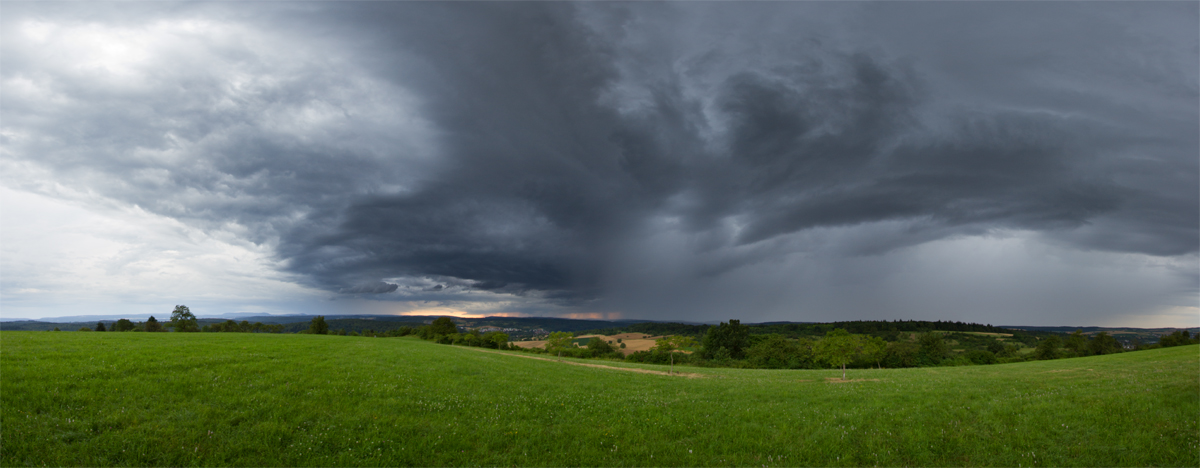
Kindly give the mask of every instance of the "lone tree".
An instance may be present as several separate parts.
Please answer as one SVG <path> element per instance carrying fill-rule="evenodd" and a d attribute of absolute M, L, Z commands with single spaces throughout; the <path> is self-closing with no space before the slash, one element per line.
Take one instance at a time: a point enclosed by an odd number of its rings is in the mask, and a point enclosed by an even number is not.
<path fill-rule="evenodd" d="M 656 340 L 656 344 L 655 349 L 670 354 L 670 373 L 673 373 L 673 365 L 674 351 L 678 349 L 693 346 L 697 344 L 693 338 L 679 335 L 664 337 Z"/>
<path fill-rule="evenodd" d="M 154 316 L 150 316 L 146 323 L 144 325 L 144 331 L 149 332 L 159 332 L 163 331 L 163 326 Z"/>
<path fill-rule="evenodd" d="M 314 334 L 320 334 L 324 335 L 328 333 L 328 326 L 325 321 L 324 317 L 319 315 L 312 320 L 308 329 L 309 333 Z M 231 331 L 238 331 L 240 328 L 234 325 L 234 330 L 228 330 Z"/>
<path fill-rule="evenodd" d="M 561 357 L 563 349 L 569 347 L 574 336 L 573 332 L 552 332 L 549 336 L 546 342 L 545 349 L 551 352 L 557 352 L 558 357 Z"/>
<path fill-rule="evenodd" d="M 99 331 L 102 332 L 107 331 L 105 326 L 103 322 L 98 322 L 95 331 Z"/>
<path fill-rule="evenodd" d="M 170 325 L 176 332 L 196 332 L 200 331 L 196 317 L 192 314 L 187 306 L 183 305 L 177 305 L 172 313 Z"/>
<path fill-rule="evenodd" d="M 866 350 L 867 341 L 860 335 L 853 335 L 841 328 L 827 332 L 826 337 L 816 343 L 814 347 L 814 353 L 818 358 L 827 362 L 834 367 L 841 367 L 843 373 L 842 380 L 846 380 L 845 365 L 851 362 Z"/>

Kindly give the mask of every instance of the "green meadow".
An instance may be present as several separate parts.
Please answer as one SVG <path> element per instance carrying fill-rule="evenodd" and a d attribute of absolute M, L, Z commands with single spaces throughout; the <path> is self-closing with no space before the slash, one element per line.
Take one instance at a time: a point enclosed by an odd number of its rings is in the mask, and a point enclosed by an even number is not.
<path fill-rule="evenodd" d="M 840 370 L 750 370 L 677 367 L 688 376 L 663 375 L 666 367 L 602 361 L 532 359 L 526 354 L 441 345 L 410 338 L 370 338 L 312 335 L 243 334 L 3 332 L 0 336 L 0 459 L 2 466 L 54 465 L 75 466 L 377 466 L 386 465 L 651 466 L 900 466 L 1200 466 L 1200 347 L 1194 345 L 1094 357 L 986 366 L 849 371 L 850 382 L 835 381 Z"/>

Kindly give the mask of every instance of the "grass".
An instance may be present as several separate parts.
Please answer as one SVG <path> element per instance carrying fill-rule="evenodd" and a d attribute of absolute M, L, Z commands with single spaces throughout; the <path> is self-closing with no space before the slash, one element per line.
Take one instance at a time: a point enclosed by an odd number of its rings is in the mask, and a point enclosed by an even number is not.
<path fill-rule="evenodd" d="M 578 366 L 407 339 L 300 335 L 3 332 L 0 336 L 0 465 L 311 466 L 389 465 L 820 466 L 900 465 L 1079 466 L 1200 466 L 1200 347 L 1190 346 L 1096 357 L 990 366 L 850 371 L 848 384 L 827 382 L 841 371 L 796 371 L 683 368 L 701 379 Z M 664 366 L 589 361 L 618 367 L 666 370 Z"/>

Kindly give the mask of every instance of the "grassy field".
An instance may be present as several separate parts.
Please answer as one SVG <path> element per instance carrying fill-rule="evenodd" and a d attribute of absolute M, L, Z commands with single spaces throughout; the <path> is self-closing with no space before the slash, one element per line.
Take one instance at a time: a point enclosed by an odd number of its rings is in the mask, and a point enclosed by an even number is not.
<path fill-rule="evenodd" d="M 4 332 L 0 335 L 0 459 L 2 466 L 47 465 L 232 465 L 309 466 L 394 465 L 857 466 L 861 465 L 1124 466 L 1200 466 L 1200 347 L 1188 346 L 1107 356 L 991 366 L 850 371 L 851 383 L 829 383 L 840 371 L 786 371 L 684 368 L 693 378 L 570 365 L 505 353 L 440 345 L 407 338 L 366 338 L 318 335 Z M 658 366 L 590 361 L 624 369 L 665 369 Z"/>

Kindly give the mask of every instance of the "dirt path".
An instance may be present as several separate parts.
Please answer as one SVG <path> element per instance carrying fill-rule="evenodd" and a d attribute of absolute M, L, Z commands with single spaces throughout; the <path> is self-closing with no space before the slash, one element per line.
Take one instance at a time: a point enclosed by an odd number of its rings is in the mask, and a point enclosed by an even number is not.
<path fill-rule="evenodd" d="M 705 376 L 701 374 L 691 373 L 674 373 L 634 368 L 627 368 L 569 361 L 535 356 L 531 356 L 516 354 L 502 353 L 479 348 L 465 347 L 464 348 L 486 353 L 547 361 L 571 365 L 606 369 L 613 370 L 650 374 L 665 375 L 690 378 L 704 378 Z"/>

